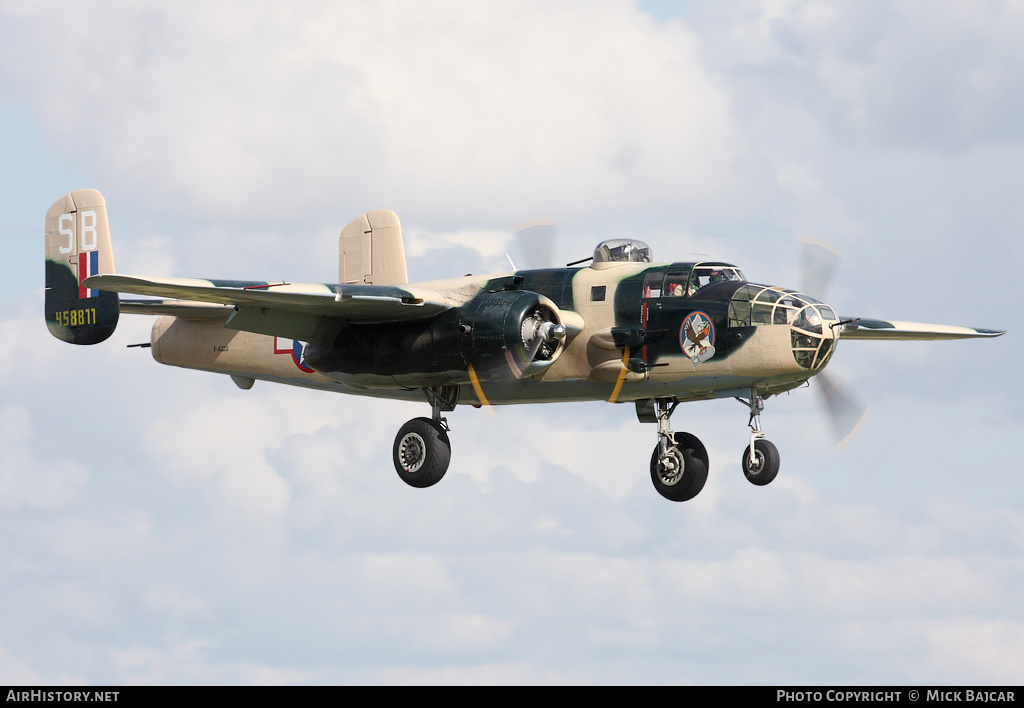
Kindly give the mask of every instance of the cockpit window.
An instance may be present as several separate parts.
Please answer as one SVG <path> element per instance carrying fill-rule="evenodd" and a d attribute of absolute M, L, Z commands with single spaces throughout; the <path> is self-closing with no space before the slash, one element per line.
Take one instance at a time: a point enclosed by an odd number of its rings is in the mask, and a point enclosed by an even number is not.
<path fill-rule="evenodd" d="M 723 265 L 704 265 L 696 267 L 693 271 L 690 287 L 690 291 L 694 292 L 705 286 L 721 282 L 732 281 L 740 281 L 744 280 L 743 274 L 735 267 Z"/>
<path fill-rule="evenodd" d="M 666 273 L 648 273 L 644 287 L 644 296 L 650 298 L 690 297 L 702 287 L 722 282 L 735 281 L 740 282 L 744 280 L 742 272 L 734 266 L 722 263 L 704 264 L 674 263 Z M 763 286 L 747 286 L 753 288 L 751 297 L 765 287 Z"/>

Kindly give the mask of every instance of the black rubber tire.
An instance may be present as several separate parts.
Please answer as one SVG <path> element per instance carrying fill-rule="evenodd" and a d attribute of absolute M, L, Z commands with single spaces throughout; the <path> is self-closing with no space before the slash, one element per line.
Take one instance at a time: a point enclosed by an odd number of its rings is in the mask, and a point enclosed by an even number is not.
<path fill-rule="evenodd" d="M 781 459 L 778 450 L 774 444 L 764 438 L 755 440 L 754 445 L 754 454 L 758 463 L 752 470 L 749 460 L 749 446 L 744 448 L 742 458 L 742 469 L 747 480 L 753 484 L 759 486 L 767 485 L 775 479 L 779 471 Z"/>
<path fill-rule="evenodd" d="M 393 460 L 396 471 L 402 480 L 411 486 L 419 488 L 429 487 L 440 481 L 446 473 L 450 460 L 450 443 L 446 432 L 440 424 L 428 418 L 417 418 L 407 422 L 398 432 L 393 447 Z"/>
<path fill-rule="evenodd" d="M 674 438 L 677 448 L 677 459 L 682 468 L 682 474 L 671 478 L 663 474 L 660 463 L 660 446 L 656 446 L 652 454 L 650 470 L 652 482 L 657 492 L 667 499 L 677 502 L 687 501 L 695 497 L 703 488 L 707 479 L 709 466 L 707 452 L 700 440 L 688 433 L 674 433 Z"/>

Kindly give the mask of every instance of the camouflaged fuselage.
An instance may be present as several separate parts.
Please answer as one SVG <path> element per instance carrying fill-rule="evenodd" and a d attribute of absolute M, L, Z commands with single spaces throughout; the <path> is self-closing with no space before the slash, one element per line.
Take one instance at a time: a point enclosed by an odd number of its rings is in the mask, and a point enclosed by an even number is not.
<path fill-rule="evenodd" d="M 789 324 L 731 324 L 732 297 L 744 282 L 732 281 L 707 286 L 688 296 L 652 297 L 645 284 L 690 267 L 694 264 L 607 263 L 599 267 L 535 270 L 392 287 L 398 294 L 414 299 L 419 291 L 443 293 L 454 306 L 427 320 L 369 323 L 337 323 L 334 329 L 318 327 L 330 335 L 314 338 L 297 349 L 292 341 L 250 332 L 237 332 L 215 320 L 161 318 L 153 328 L 153 355 L 159 361 L 173 365 L 378 397 L 423 400 L 422 387 L 459 387 L 459 402 L 480 403 L 466 372 L 471 364 L 480 372 L 488 401 L 493 404 L 607 399 L 620 378 L 624 380 L 617 401 L 667 396 L 687 400 L 737 395 L 756 385 L 766 396 L 801 385 L 814 372 L 796 363 Z M 507 352 L 514 349 L 515 326 L 525 310 L 539 300 L 548 302 L 569 326 L 569 334 L 551 361 L 523 378 L 507 375 Z M 706 325 L 704 342 L 714 354 L 698 362 L 686 352 L 685 322 L 696 314 Z M 238 287 L 256 288 L 267 283 L 237 283 Z"/>

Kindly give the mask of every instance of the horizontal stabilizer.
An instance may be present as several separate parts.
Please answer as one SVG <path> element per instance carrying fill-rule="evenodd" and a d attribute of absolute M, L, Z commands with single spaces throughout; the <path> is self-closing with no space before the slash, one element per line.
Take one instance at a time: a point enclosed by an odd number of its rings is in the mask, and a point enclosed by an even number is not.
<path fill-rule="evenodd" d="M 974 338 L 988 338 L 1000 336 L 1006 331 L 974 328 L 957 326 L 871 319 L 853 319 L 844 317 L 843 321 L 848 320 L 839 333 L 842 339 L 886 340 L 900 340 L 904 341 L 921 340 L 944 340 Z"/>

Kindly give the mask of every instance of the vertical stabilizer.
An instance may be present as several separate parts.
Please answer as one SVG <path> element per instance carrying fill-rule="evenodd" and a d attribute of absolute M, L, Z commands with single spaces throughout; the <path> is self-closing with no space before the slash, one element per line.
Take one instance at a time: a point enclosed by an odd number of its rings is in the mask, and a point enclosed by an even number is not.
<path fill-rule="evenodd" d="M 396 214 L 388 210 L 375 210 L 367 213 L 349 223 L 342 231 L 339 243 L 339 283 L 349 283 L 384 285 L 406 284 L 408 280 L 400 223 Z"/>
<path fill-rule="evenodd" d="M 118 294 L 85 288 L 83 282 L 88 276 L 115 273 L 105 200 L 97 190 L 79 190 L 62 197 L 49 208 L 45 222 L 45 318 L 48 329 L 57 339 L 76 344 L 94 344 L 104 341 L 114 332 L 119 316 Z"/>

